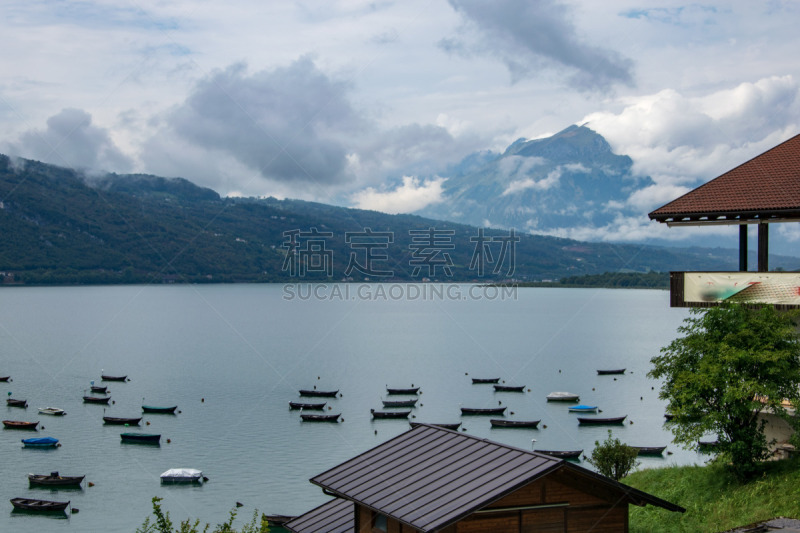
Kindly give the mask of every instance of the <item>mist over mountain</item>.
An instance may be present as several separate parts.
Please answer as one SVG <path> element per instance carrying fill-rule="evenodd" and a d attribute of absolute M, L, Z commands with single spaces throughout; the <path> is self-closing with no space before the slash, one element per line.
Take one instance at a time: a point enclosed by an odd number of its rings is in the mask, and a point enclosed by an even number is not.
<path fill-rule="evenodd" d="M 473 226 L 410 215 L 395 215 L 310 202 L 269 198 L 222 198 L 212 190 L 196 186 L 190 180 L 138 174 L 88 176 L 76 170 L 0 155 L 0 283 L 51 284 L 197 282 L 384 281 L 529 281 L 608 272 L 640 272 L 678 270 L 735 270 L 738 258 L 736 249 L 704 248 L 685 249 L 603 243 L 591 243 L 539 235 L 517 234 L 512 249 L 501 247 L 511 242 L 508 230 L 481 230 Z M 800 268 L 800 259 L 772 256 L 771 265 L 793 270 Z M 313 255 L 314 245 L 324 250 L 322 270 L 303 262 Z M 301 239 L 292 249 L 292 234 Z M 374 264 L 366 262 L 366 254 L 372 254 Z M 480 262 L 487 267 L 482 271 L 475 266 Z"/>

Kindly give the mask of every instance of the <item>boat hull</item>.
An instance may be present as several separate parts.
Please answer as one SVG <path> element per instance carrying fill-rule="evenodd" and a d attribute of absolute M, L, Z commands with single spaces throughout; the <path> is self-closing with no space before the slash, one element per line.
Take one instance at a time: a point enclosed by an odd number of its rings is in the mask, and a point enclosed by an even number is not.
<path fill-rule="evenodd" d="M 325 406 L 326 406 L 326 402 L 320 403 L 309 403 L 293 402 L 289 402 L 290 409 L 295 410 L 300 410 L 298 409 L 307 410 L 324 410 Z"/>
<path fill-rule="evenodd" d="M 20 421 L 4 420 L 2 422 L 5 428 L 10 429 L 36 430 L 37 426 L 39 423 L 38 421 L 34 422 Z"/>
<path fill-rule="evenodd" d="M 165 407 L 155 406 L 147 406 L 143 405 L 141 410 L 145 413 L 156 414 L 174 414 L 178 406 L 169 406 Z"/>
<path fill-rule="evenodd" d="M 661 456 L 666 448 L 666 446 L 654 447 L 644 447 L 632 446 L 632 448 L 636 449 L 640 456 L 644 455 L 651 456 Z"/>
<path fill-rule="evenodd" d="M 161 436 L 160 434 L 150 434 L 128 433 L 119 434 L 122 442 L 127 443 L 154 444 L 159 444 Z"/>
<path fill-rule="evenodd" d="M 499 428 L 523 428 L 536 429 L 541 420 L 529 421 L 511 420 L 495 419 L 491 419 L 490 422 L 492 427 Z"/>
<path fill-rule="evenodd" d="M 514 386 L 498 385 L 494 385 L 495 392 L 524 392 L 526 386 Z"/>
<path fill-rule="evenodd" d="M 387 394 L 392 395 L 414 395 L 418 394 L 419 387 L 414 387 L 412 388 L 387 388 Z"/>
<path fill-rule="evenodd" d="M 9 398 L 5 401 L 7 402 L 7 406 L 12 407 L 16 407 L 27 408 L 27 400 Z"/>
<path fill-rule="evenodd" d="M 584 450 L 533 450 L 537 453 L 547 455 L 553 457 L 567 459 L 579 459 Z"/>
<path fill-rule="evenodd" d="M 503 415 L 506 409 L 505 406 L 501 408 L 461 408 L 461 415 Z"/>
<path fill-rule="evenodd" d="M 105 381 L 124 382 L 127 381 L 127 375 L 123 376 L 118 376 L 102 375 L 101 378 L 104 382 Z"/>
<path fill-rule="evenodd" d="M 63 409 L 50 407 L 46 408 L 39 408 L 38 411 L 40 414 L 44 414 L 54 416 L 63 416 L 67 414 Z"/>
<path fill-rule="evenodd" d="M 597 372 L 598 375 L 619 375 L 624 374 L 626 369 L 622 368 L 623 369 L 598 369 Z"/>
<path fill-rule="evenodd" d="M 39 512 L 64 512 L 69 505 L 71 501 L 63 502 L 22 498 L 15 498 L 10 500 L 15 509 L 26 511 Z"/>
<path fill-rule="evenodd" d="M 341 414 L 325 415 L 305 414 L 301 414 L 302 421 L 307 422 L 330 422 L 334 423 L 338 422 L 340 415 Z"/>
<path fill-rule="evenodd" d="M 41 438 L 22 439 L 23 447 L 34 448 L 49 448 L 56 447 L 59 441 L 57 439 L 50 437 L 43 437 Z"/>
<path fill-rule="evenodd" d="M 91 404 L 102 404 L 107 405 L 112 397 L 109 396 L 105 397 L 83 396 L 83 402 Z"/>
<path fill-rule="evenodd" d="M 603 418 L 589 417 L 585 418 L 583 417 L 578 417 L 579 425 L 619 425 L 623 424 L 625 419 L 627 415 L 620 417 Z"/>
<path fill-rule="evenodd" d="M 313 390 L 300 390 L 299 392 L 300 396 L 313 397 L 324 397 L 333 398 L 337 397 L 339 390 L 333 391 L 327 391 L 317 390 Z"/>
<path fill-rule="evenodd" d="M 395 419 L 408 418 L 411 412 L 410 410 L 402 411 L 389 411 L 391 412 L 383 411 L 379 411 L 371 410 L 372 417 L 375 419 Z"/>
<path fill-rule="evenodd" d="M 382 403 L 385 408 L 394 408 L 411 407 L 415 407 L 418 400 L 414 399 L 412 400 L 399 400 L 395 401 L 389 400 L 383 400 Z"/>
<path fill-rule="evenodd" d="M 103 416 L 104 423 L 110 425 L 139 425 L 141 418 L 130 418 L 108 417 Z"/>
<path fill-rule="evenodd" d="M 457 423 L 431 423 L 427 425 L 429 425 L 455 431 L 458 430 L 461 425 L 461 422 Z M 417 422 L 410 422 L 411 429 L 425 423 Z"/>
<path fill-rule="evenodd" d="M 475 384 L 495 384 L 499 382 L 501 378 L 472 378 L 472 383 Z"/>
<path fill-rule="evenodd" d="M 86 476 L 60 476 L 56 473 L 49 475 L 42 475 L 28 474 L 29 486 L 67 487 L 71 486 L 73 487 L 80 486 L 85 477 Z"/>
<path fill-rule="evenodd" d="M 559 401 L 564 402 L 576 402 L 580 399 L 579 395 L 570 393 L 550 393 L 546 398 L 548 402 L 555 402 Z"/>

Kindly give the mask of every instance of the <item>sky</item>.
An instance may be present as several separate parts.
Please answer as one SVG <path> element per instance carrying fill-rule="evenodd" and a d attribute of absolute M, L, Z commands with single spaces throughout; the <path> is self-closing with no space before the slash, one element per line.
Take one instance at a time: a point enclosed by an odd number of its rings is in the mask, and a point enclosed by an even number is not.
<path fill-rule="evenodd" d="M 4 0 L 0 18 L 0 152 L 93 172 L 146 173 L 187 179 L 225 195 L 289 197 L 395 212 L 410 212 L 440 201 L 447 168 L 477 150 L 501 152 L 516 139 L 547 137 L 573 124 L 585 124 L 606 138 L 616 153 L 632 156 L 635 173 L 652 177 L 653 185 L 633 192 L 625 202 L 642 212 L 641 220 L 620 220 L 615 229 L 587 228 L 563 236 L 610 241 L 653 231 L 645 213 L 800 132 L 800 32 L 800 3 L 793 1 L 645 2 L 627 1 L 419 0 L 229 1 L 173 0 Z M 800 230 L 783 223 L 782 233 L 800 239 Z"/>

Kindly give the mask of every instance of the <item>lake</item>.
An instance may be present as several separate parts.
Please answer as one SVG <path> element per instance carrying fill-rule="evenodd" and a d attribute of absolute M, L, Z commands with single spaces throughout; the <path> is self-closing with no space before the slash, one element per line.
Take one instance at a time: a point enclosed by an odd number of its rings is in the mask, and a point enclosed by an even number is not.
<path fill-rule="evenodd" d="M 4 392 L 29 401 L 28 409 L 5 407 L 5 420 L 38 420 L 43 427 L 34 435 L 57 437 L 63 446 L 50 450 L 23 449 L 19 440 L 33 435 L 5 428 L 0 435 L 1 497 L 29 497 L 70 502 L 79 512 L 64 519 L 14 513 L 10 503 L 0 515 L 0 531 L 134 531 L 151 512 L 151 497 L 160 496 L 174 523 L 189 517 L 217 525 L 239 501 L 239 527 L 255 512 L 298 515 L 328 500 L 308 479 L 410 428 L 406 420 L 372 420 L 369 409 L 380 409 L 387 387 L 422 387 L 413 420 L 433 423 L 460 422 L 469 433 L 524 448 L 557 449 L 590 449 L 607 435 L 607 427 L 580 427 L 566 405 L 544 400 L 552 390 L 580 393 L 582 403 L 601 406 L 604 416 L 627 416 L 625 425 L 612 427 L 615 436 L 632 445 L 667 445 L 673 455 L 641 459 L 641 468 L 704 462 L 704 457 L 675 447 L 663 424 L 664 404 L 657 398 L 658 384 L 646 378 L 650 358 L 673 339 L 688 311 L 669 308 L 667 291 L 527 288 L 500 294 L 497 289 L 465 285 L 190 285 L 78 287 L 11 287 L 0 289 L 0 374 L 13 377 Z M 301 422 L 298 411 L 289 410 L 288 401 L 299 400 L 299 388 L 338 389 L 342 396 L 328 400 L 329 412 L 343 414 L 339 424 Z M 506 405 L 508 419 L 541 419 L 539 430 L 491 429 L 488 417 L 460 417 L 460 407 L 489 407 Z M 82 490 L 28 489 L 27 473 L 87 475 Z M 178 415 L 145 415 L 140 429 L 103 425 L 102 416 L 139 417 L 142 404 L 178 406 Z M 159 474 L 173 467 L 199 468 L 210 480 L 202 486 L 160 486 Z M 112 404 L 106 407 L 81 402 L 93 379 L 99 385 L 101 373 L 130 376 L 126 383 L 108 382 Z M 121 444 L 119 433 L 128 430 L 162 434 L 161 446 Z M 495 393 L 491 385 L 472 385 L 471 378 L 501 377 L 508 385 L 525 385 L 525 393 Z M 65 408 L 65 417 L 38 415 L 37 407 Z M 624 376 L 598 376 L 596 369 L 625 367 Z"/>

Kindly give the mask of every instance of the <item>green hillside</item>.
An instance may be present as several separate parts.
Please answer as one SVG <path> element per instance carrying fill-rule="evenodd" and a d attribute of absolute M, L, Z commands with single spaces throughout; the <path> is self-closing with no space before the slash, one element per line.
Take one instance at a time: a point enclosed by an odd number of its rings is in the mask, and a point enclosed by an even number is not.
<path fill-rule="evenodd" d="M 608 272 L 638 272 L 692 269 L 735 270 L 737 260 L 735 250 L 683 249 L 582 242 L 521 234 L 511 250 L 508 231 L 487 230 L 481 239 L 477 228 L 407 215 L 392 215 L 292 200 L 220 198 L 214 191 L 199 187 L 186 180 L 143 175 L 108 175 L 87 178 L 75 171 L 33 161 L 10 159 L 0 154 L 0 272 L 5 283 L 46 284 L 186 282 L 266 282 L 312 280 L 420 281 L 424 278 L 441 281 L 533 281 Z M 798 258 L 776 258 L 770 263 L 792 270 L 800 267 Z M 384 234 L 366 236 L 366 229 Z M 309 237 L 314 229 L 323 236 Z M 297 244 L 291 247 L 292 231 Z"/>

